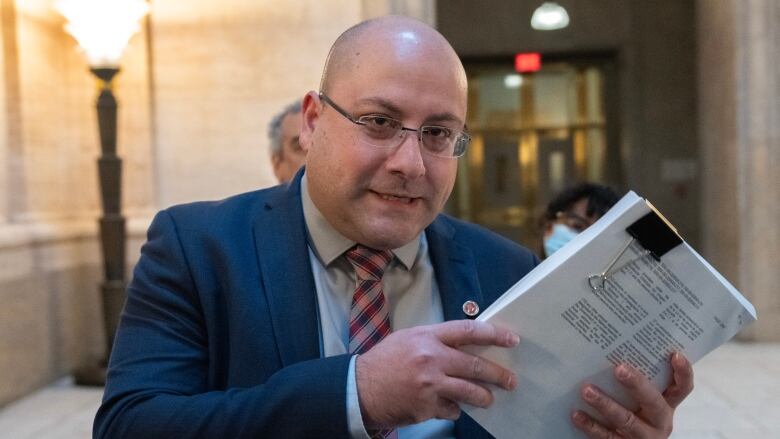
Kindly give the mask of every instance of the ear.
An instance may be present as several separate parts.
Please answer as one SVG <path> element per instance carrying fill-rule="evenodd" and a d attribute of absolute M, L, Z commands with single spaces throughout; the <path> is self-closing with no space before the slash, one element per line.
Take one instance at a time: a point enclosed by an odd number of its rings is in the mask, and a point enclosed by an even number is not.
<path fill-rule="evenodd" d="M 314 91 L 309 91 L 304 97 L 302 103 L 302 124 L 300 132 L 299 140 L 302 150 L 308 153 L 310 147 L 313 140 L 314 132 L 322 109 L 322 105 L 318 93 Z"/>
<path fill-rule="evenodd" d="M 274 174 L 278 181 L 281 181 L 280 173 L 281 169 L 281 162 L 282 164 L 281 154 L 275 154 L 271 156 L 271 160 L 272 168 Z"/>

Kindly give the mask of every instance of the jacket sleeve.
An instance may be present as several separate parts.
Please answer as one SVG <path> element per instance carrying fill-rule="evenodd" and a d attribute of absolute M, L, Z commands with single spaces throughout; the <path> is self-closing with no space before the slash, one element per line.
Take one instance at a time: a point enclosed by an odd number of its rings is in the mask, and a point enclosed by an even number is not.
<path fill-rule="evenodd" d="M 207 340 L 207 327 L 191 272 L 170 214 L 164 211 L 156 216 L 151 226 L 131 283 L 112 351 L 104 397 L 95 419 L 93 438 L 146 438 L 347 437 L 346 408 L 346 381 L 350 357 L 345 355 L 302 362 L 280 369 L 262 384 L 251 387 L 216 390 L 209 382 L 210 352 Z"/>

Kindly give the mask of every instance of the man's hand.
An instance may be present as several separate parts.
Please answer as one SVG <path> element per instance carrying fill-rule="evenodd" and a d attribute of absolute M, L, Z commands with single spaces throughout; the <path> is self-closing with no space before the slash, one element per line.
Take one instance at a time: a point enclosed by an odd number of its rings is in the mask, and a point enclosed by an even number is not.
<path fill-rule="evenodd" d="M 465 345 L 493 345 L 503 347 L 515 347 L 519 342 L 519 337 L 515 334 L 487 323 L 468 320 L 458 320 L 434 325 L 415 327 L 394 332 L 356 360 L 356 378 L 361 411 L 366 428 L 371 429 L 411 424 L 434 418 L 456 420 L 460 415 L 459 402 L 487 408 L 493 401 L 493 395 L 486 384 L 492 384 L 511 391 L 517 386 L 517 378 L 514 373 L 487 360 L 461 351 L 456 348 Z"/>
<path fill-rule="evenodd" d="M 673 380 L 664 392 L 660 393 L 644 375 L 630 366 L 622 364 L 615 367 L 615 376 L 628 392 L 639 404 L 639 410 L 632 412 L 623 407 L 591 384 L 584 385 L 581 392 L 584 400 L 601 414 L 607 425 L 601 424 L 582 411 L 575 411 L 572 416 L 573 423 L 591 439 L 607 439 L 630 438 L 643 439 L 668 438 L 672 431 L 674 410 L 693 390 L 693 370 L 687 359 L 680 353 L 675 353 L 671 360 Z"/>

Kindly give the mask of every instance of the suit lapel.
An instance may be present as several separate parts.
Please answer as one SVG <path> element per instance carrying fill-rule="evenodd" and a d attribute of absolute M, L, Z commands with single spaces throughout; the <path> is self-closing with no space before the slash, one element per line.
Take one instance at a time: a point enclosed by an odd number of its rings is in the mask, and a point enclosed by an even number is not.
<path fill-rule="evenodd" d="M 463 303 L 470 300 L 476 302 L 482 309 L 484 306 L 483 299 L 472 250 L 456 242 L 454 238 L 454 230 L 440 215 L 426 230 L 426 237 L 429 245 L 431 262 L 433 266 L 442 302 L 445 320 L 452 320 L 468 318 L 463 311 Z"/>
<path fill-rule="evenodd" d="M 441 215 L 426 230 L 426 237 L 428 241 L 431 261 L 434 268 L 442 302 L 445 320 L 454 320 L 468 318 L 463 311 L 463 303 L 469 300 L 476 302 L 483 310 L 485 306 L 472 250 L 456 242 L 454 238 L 454 230 Z M 459 438 L 487 438 L 491 437 L 472 419 L 464 413 L 455 423 L 455 436 Z"/>
<path fill-rule="evenodd" d="M 319 331 L 318 327 L 316 290 L 311 269 L 307 247 L 306 232 L 300 197 L 301 171 L 285 191 L 278 191 L 277 196 L 267 199 L 264 210 L 254 224 L 254 238 L 259 261 L 262 283 L 269 306 L 278 349 L 283 367 L 302 361 L 319 357 Z"/>

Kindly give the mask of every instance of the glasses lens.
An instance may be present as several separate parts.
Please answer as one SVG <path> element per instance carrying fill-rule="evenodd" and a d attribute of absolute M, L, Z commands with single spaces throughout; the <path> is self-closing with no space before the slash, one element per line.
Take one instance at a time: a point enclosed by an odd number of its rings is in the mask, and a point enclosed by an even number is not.
<path fill-rule="evenodd" d="M 419 131 L 423 149 L 429 154 L 446 157 L 459 157 L 464 154 L 470 139 L 467 134 L 454 129 L 438 126 L 422 126 Z M 360 132 L 364 141 L 368 144 L 380 147 L 397 147 L 405 137 L 400 134 L 404 128 L 400 121 L 381 115 L 367 115 L 356 118 L 356 122 L 360 127 Z"/>
<path fill-rule="evenodd" d="M 397 136 L 402 127 L 400 122 L 390 118 L 382 116 L 377 116 L 369 115 L 358 118 L 358 122 L 361 126 L 361 133 L 366 136 L 366 140 L 375 145 L 380 146 L 393 146 L 391 144 Z"/>
<path fill-rule="evenodd" d="M 446 127 L 432 126 L 423 126 L 420 130 L 423 145 L 427 151 L 435 155 L 448 156 L 452 156 L 453 154 L 455 136 L 454 131 Z"/>
<path fill-rule="evenodd" d="M 421 128 L 421 135 L 423 146 L 427 152 L 433 155 L 448 157 L 459 157 L 463 156 L 470 141 L 470 137 L 465 133 L 451 128 L 436 126 L 425 126 Z"/>
<path fill-rule="evenodd" d="M 453 154 L 454 157 L 460 157 L 464 155 L 469 144 L 471 139 L 467 134 L 461 133 L 458 137 L 455 143 Z"/>

